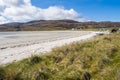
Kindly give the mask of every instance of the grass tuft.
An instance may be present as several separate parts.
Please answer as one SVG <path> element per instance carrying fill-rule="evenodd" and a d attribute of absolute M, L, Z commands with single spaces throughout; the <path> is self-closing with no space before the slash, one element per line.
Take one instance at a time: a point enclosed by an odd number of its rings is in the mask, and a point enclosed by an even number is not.
<path fill-rule="evenodd" d="M 42 60 L 42 58 L 38 55 L 34 55 L 30 57 L 32 58 L 29 59 L 30 64 L 36 64 L 41 62 Z"/>
<path fill-rule="evenodd" d="M 6 73 L 4 69 L 5 68 L 0 67 L 0 80 L 4 80 L 5 78 Z"/>

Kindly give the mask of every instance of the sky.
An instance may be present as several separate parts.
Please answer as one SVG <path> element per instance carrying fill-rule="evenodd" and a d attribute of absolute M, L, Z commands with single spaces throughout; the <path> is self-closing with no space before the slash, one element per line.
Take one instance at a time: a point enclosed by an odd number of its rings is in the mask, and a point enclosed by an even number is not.
<path fill-rule="evenodd" d="M 0 0 L 0 24 L 11 22 L 25 22 L 33 20 L 55 20 L 70 19 L 82 22 L 91 21 L 115 21 L 119 22 L 120 20 L 120 15 L 119 17 L 120 11 L 120 0 Z"/>

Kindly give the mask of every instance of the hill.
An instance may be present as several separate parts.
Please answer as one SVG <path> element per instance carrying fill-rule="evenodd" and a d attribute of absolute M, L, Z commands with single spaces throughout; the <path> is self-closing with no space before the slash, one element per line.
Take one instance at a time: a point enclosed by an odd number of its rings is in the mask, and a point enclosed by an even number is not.
<path fill-rule="evenodd" d="M 83 29 L 98 28 L 107 28 L 120 27 L 120 22 L 79 22 L 72 20 L 35 20 L 33 21 L 28 22 L 24 23 L 21 23 L 17 22 L 4 24 L 0 25 L 0 31 L 36 31 L 51 30 L 69 30 L 73 28 Z"/>

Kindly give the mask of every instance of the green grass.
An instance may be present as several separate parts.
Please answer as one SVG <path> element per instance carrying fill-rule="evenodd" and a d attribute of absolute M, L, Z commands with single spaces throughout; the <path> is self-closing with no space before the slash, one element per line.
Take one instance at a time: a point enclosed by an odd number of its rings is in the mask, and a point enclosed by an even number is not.
<path fill-rule="evenodd" d="M 119 80 L 120 76 L 120 34 L 118 33 L 113 33 L 115 34 L 104 35 L 88 41 L 82 42 L 73 43 L 69 45 L 65 45 L 61 47 L 55 48 L 50 52 L 40 56 L 38 55 L 34 55 L 29 58 L 25 59 L 21 61 L 12 63 L 5 66 L 1 66 L 0 69 L 0 80 L 89 80 L 88 77 L 91 80 Z"/>

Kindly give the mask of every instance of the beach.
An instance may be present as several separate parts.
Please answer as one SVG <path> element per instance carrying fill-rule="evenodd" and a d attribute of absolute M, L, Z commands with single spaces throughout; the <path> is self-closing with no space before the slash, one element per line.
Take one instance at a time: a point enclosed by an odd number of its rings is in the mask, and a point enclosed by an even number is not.
<path fill-rule="evenodd" d="M 5 64 L 21 60 L 25 58 L 27 58 L 31 56 L 32 55 L 38 54 L 42 54 L 50 51 L 54 48 L 57 47 L 64 45 L 69 44 L 73 42 L 85 40 L 92 38 L 100 34 L 98 33 L 100 32 L 88 31 L 36 31 L 38 32 L 35 31 L 31 32 L 1 32 L 0 35 L 0 65 Z"/>

